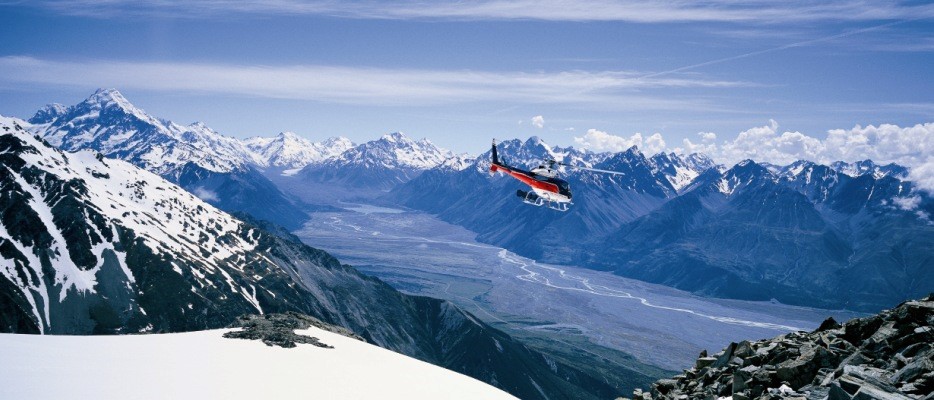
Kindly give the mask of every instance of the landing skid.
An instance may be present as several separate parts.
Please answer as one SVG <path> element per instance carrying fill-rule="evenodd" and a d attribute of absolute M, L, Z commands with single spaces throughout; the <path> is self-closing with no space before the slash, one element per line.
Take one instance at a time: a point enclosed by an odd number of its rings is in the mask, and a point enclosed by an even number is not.
<path fill-rule="evenodd" d="M 531 191 L 527 192 L 521 190 L 517 190 L 517 197 L 521 197 L 524 203 L 540 207 L 544 205 L 551 209 L 558 211 L 568 212 L 570 203 L 564 202 L 559 202 L 551 200 L 547 200 Z"/>

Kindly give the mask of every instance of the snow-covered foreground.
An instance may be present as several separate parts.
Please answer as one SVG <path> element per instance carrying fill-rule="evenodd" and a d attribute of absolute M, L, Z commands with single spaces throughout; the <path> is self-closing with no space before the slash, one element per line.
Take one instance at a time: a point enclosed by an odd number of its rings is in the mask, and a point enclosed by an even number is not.
<path fill-rule="evenodd" d="M 63 399 L 67 398 L 108 399 L 265 399 L 305 398 L 326 399 L 515 399 L 511 395 L 472 378 L 353 339 L 315 328 L 296 331 L 317 338 L 335 348 L 328 349 L 301 344 L 291 349 L 268 346 L 259 341 L 221 338 L 226 329 L 185 333 L 120 336 L 48 336 L 1 334 L 0 340 L 0 399 Z"/>

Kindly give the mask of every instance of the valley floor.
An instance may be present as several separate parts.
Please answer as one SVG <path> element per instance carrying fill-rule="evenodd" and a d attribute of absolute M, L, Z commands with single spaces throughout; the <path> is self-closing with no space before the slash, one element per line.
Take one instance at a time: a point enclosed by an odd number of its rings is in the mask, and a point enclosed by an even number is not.
<path fill-rule="evenodd" d="M 476 242 L 471 231 L 442 222 L 428 214 L 361 205 L 345 205 L 349 211 L 316 213 L 305 227 L 295 233 L 307 243 L 327 251 L 364 272 L 378 277 L 405 292 L 450 300 L 489 323 L 540 348 L 561 349 L 566 353 L 587 354 L 603 361 L 633 364 L 624 354 L 633 355 L 639 362 L 670 370 L 677 370 L 692 365 L 701 349 L 716 350 L 734 341 L 766 338 L 790 331 L 815 329 L 828 315 L 844 321 L 858 315 L 847 312 L 788 306 L 783 304 L 702 298 L 683 291 L 577 267 L 541 264 L 497 247 Z"/>
<path fill-rule="evenodd" d="M 223 338 L 222 334 L 230 329 L 171 334 L 108 336 L 61 336 L 0 334 L 0 399 L 277 399 L 300 398 L 333 399 L 515 399 L 511 395 L 472 378 L 350 338 L 315 328 L 296 331 L 316 338 L 335 348 L 327 349 L 301 343 L 295 348 L 270 347 L 259 341 Z"/>

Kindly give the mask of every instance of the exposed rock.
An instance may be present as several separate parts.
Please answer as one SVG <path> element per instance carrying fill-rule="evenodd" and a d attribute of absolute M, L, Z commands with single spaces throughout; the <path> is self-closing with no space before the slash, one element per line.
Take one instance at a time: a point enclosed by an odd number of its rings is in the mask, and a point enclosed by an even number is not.
<path fill-rule="evenodd" d="M 817 328 L 816 332 L 820 332 L 833 329 L 836 329 L 840 327 L 840 325 L 833 317 L 829 317 L 824 321 L 823 321 L 821 325 Z"/>
<path fill-rule="evenodd" d="M 299 334 L 295 330 L 313 327 L 363 341 L 364 339 L 346 329 L 328 324 L 309 316 L 293 312 L 287 312 L 282 314 L 248 315 L 241 316 L 231 327 L 238 327 L 244 329 L 225 333 L 223 337 L 227 338 L 261 340 L 269 346 L 279 346 L 285 348 L 294 348 L 299 343 L 311 344 L 318 347 L 327 348 L 334 347 L 321 342 L 317 338 Z"/>
<path fill-rule="evenodd" d="M 851 320 L 842 325 L 829 318 L 814 332 L 794 332 L 766 340 L 732 343 L 722 351 L 708 357 L 706 350 L 702 352 L 694 367 L 671 379 L 664 379 L 654 383 L 652 392 L 635 391 L 634 399 L 717 399 L 730 397 L 734 400 L 812 399 L 816 400 L 921 399 L 934 399 L 934 293 L 921 301 L 908 301 L 874 316 Z"/>

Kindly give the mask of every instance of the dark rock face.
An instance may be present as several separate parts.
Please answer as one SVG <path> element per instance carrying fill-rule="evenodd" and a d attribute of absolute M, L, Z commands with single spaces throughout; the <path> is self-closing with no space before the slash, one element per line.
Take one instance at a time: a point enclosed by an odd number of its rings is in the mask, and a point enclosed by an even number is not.
<path fill-rule="evenodd" d="M 797 332 L 762 341 L 734 343 L 712 357 L 700 357 L 696 366 L 671 379 L 658 380 L 650 392 L 634 391 L 635 399 L 715 399 L 730 396 L 735 400 L 754 399 L 819 399 L 842 400 L 867 399 L 933 399 L 934 391 L 934 293 L 921 300 L 905 302 L 895 308 L 870 317 L 852 320 L 840 325 L 830 319 L 814 332 Z"/>
<path fill-rule="evenodd" d="M 261 315 L 253 314 L 241 316 L 230 326 L 244 329 L 225 333 L 222 337 L 234 339 L 261 340 L 269 346 L 277 346 L 285 348 L 295 348 L 297 343 L 309 344 L 324 348 L 333 348 L 333 346 L 320 342 L 318 338 L 298 334 L 294 330 L 315 327 L 359 340 L 364 341 L 366 340 L 346 329 L 325 323 L 313 317 L 293 312 Z"/>
<path fill-rule="evenodd" d="M 893 206 L 893 202 L 912 192 L 912 184 L 892 177 L 865 175 L 854 178 L 811 163 L 794 176 L 775 175 L 753 161 L 744 161 L 722 174 L 712 169 L 700 176 L 676 197 L 650 213 L 623 226 L 595 248 L 603 249 L 589 262 L 629 277 L 670 286 L 708 296 L 764 301 L 774 299 L 789 304 L 873 312 L 906 299 L 920 297 L 934 289 L 934 227 L 916 214 Z M 925 194 L 919 194 L 919 212 L 927 213 L 934 204 Z"/>
<path fill-rule="evenodd" d="M 229 213 L 244 212 L 259 220 L 265 220 L 289 229 L 298 229 L 309 219 L 308 215 L 300 209 L 296 203 L 290 200 L 267 178 L 251 167 L 225 172 L 216 172 L 201 167 L 194 163 L 188 163 L 181 168 L 175 183 L 207 202 Z"/>

